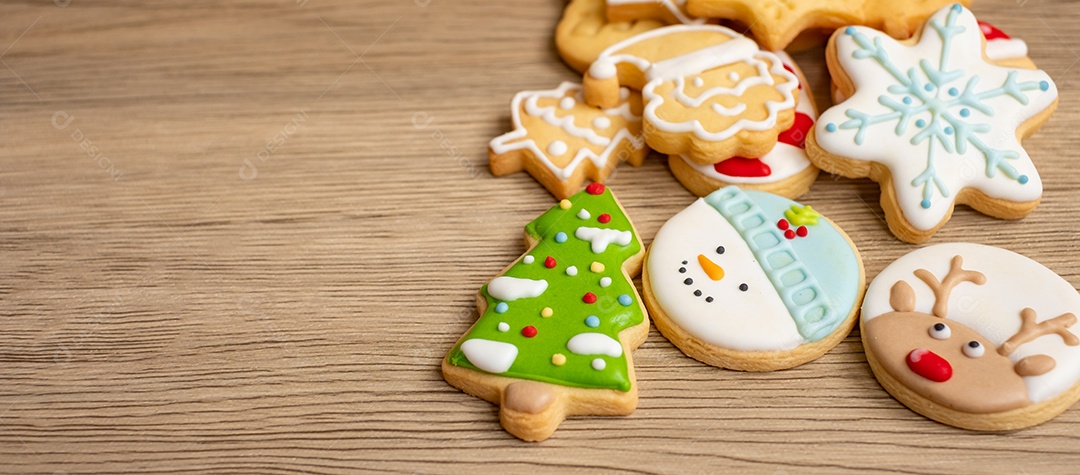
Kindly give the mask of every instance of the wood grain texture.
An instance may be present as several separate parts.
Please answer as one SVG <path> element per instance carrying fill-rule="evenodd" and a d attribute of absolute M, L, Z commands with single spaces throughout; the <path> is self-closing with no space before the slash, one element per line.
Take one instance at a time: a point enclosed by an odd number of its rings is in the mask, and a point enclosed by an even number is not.
<path fill-rule="evenodd" d="M 562 7 L 560 0 L 351 2 L 323 0 L 157 2 L 58 0 L 0 4 L 0 271 L 0 472 L 77 473 L 156 472 L 407 472 L 440 473 L 618 470 L 677 473 L 862 473 L 884 470 L 912 473 L 1071 473 L 1080 461 L 1080 407 L 1038 427 L 1010 434 L 974 434 L 927 421 L 891 399 L 872 378 L 856 332 L 818 362 L 778 373 L 746 374 L 710 368 L 686 357 L 654 331 L 635 355 L 641 397 L 638 411 L 626 418 L 572 418 L 544 444 L 524 444 L 499 429 L 496 407 L 451 388 L 439 375 L 439 360 L 474 319 L 476 290 L 523 251 L 521 228 L 555 201 L 526 174 L 494 179 L 486 169 L 486 141 L 508 129 L 509 101 L 517 90 L 547 88 L 578 77 L 556 59 L 551 35 Z M 1080 119 L 1080 9 L 1066 0 L 977 0 L 975 13 L 1029 43 L 1034 60 L 1056 78 L 1062 95 L 1059 112 L 1027 144 L 1047 183 L 1043 203 L 1023 222 L 999 222 L 962 208 L 931 243 L 966 240 L 1012 248 L 1040 261 L 1080 286 L 1076 128 Z M 822 175 L 804 200 L 842 225 L 862 250 L 869 278 L 912 248 L 887 233 L 874 183 Z M 663 222 L 694 199 L 670 175 L 662 158 L 653 155 L 641 168 L 621 167 L 610 182 L 647 242 Z M 829 104 L 821 48 L 796 54 L 821 104 Z"/>

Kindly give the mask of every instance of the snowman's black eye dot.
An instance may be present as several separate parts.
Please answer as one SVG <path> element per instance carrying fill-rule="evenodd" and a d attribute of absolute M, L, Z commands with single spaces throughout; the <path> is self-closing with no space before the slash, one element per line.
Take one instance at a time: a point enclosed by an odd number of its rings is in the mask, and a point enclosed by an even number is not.
<path fill-rule="evenodd" d="M 741 285 L 740 283 L 739 289 L 744 292 L 748 291 L 748 286 L 746 283 L 742 283 Z"/>
<path fill-rule="evenodd" d="M 680 263 L 683 265 L 687 265 L 688 263 L 689 262 L 685 260 Z"/>
<path fill-rule="evenodd" d="M 694 295 L 700 297 L 702 294 L 703 293 L 699 290 L 695 290 L 694 293 Z"/>
<path fill-rule="evenodd" d="M 945 325 L 942 323 L 938 323 L 934 325 L 934 329 L 939 332 L 944 330 L 945 329 Z"/>
<path fill-rule="evenodd" d="M 724 246 L 720 246 L 716 248 L 716 253 L 719 254 L 723 254 L 725 253 L 725 249 Z"/>
<path fill-rule="evenodd" d="M 685 267 L 680 267 L 679 270 L 680 273 L 686 273 L 686 271 L 687 271 Z"/>
<path fill-rule="evenodd" d="M 687 285 L 692 285 L 693 283 L 693 279 L 691 278 L 687 278 L 684 280 L 684 284 Z"/>
<path fill-rule="evenodd" d="M 709 303 L 713 302 L 713 297 L 709 296 L 710 297 L 706 297 L 705 301 Z"/>

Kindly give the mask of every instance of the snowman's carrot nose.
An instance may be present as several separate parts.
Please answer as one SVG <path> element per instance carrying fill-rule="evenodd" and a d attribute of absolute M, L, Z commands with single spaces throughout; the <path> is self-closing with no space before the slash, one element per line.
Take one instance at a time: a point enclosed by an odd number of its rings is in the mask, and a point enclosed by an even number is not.
<path fill-rule="evenodd" d="M 702 254 L 699 254 L 698 259 L 699 264 L 706 274 L 714 281 L 718 281 L 724 278 L 725 272 L 721 266 L 713 262 L 708 258 Z"/>

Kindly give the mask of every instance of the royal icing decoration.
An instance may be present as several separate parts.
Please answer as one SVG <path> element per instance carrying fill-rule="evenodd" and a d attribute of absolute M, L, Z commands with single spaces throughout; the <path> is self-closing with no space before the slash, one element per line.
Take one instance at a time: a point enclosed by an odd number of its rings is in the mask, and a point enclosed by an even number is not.
<path fill-rule="evenodd" d="M 498 175 L 515 172 L 523 168 L 521 153 L 527 152 L 558 180 L 564 182 L 574 177 L 599 181 L 606 179 L 619 161 L 628 161 L 635 165 L 639 165 L 646 152 L 641 134 L 641 105 L 638 96 L 626 96 L 611 108 L 602 109 L 585 105 L 581 85 L 565 82 L 553 90 L 519 92 L 513 99 L 511 109 L 514 130 L 490 141 L 492 171 Z M 582 175 L 577 172 L 584 164 L 588 170 Z"/>
<path fill-rule="evenodd" d="M 958 4 L 941 10 L 930 18 L 918 43 L 907 46 L 880 32 L 864 27 L 849 27 L 835 35 L 837 62 L 856 87 L 853 96 L 823 113 L 815 128 L 815 141 L 825 152 L 849 159 L 881 163 L 890 170 L 897 203 L 904 219 L 917 230 L 932 230 L 947 218 L 962 190 L 972 187 L 991 198 L 1017 202 L 1031 202 L 1040 198 L 1043 186 L 1037 170 L 1016 136 L 1016 127 L 1055 104 L 1058 89 L 1044 71 L 1001 67 L 985 61 L 982 52 L 982 34 L 973 14 Z"/>
<path fill-rule="evenodd" d="M 708 142 L 723 142 L 744 131 L 765 131 L 775 129 L 781 122 L 789 124 L 796 105 L 795 91 L 798 87 L 798 80 L 775 54 L 763 51 L 751 40 L 729 29 L 713 25 L 675 25 L 643 33 L 616 44 L 603 51 L 590 68 L 585 79 L 587 100 L 595 104 L 614 96 L 611 90 L 623 86 L 642 90 L 645 106 L 643 118 L 650 126 L 645 128 L 645 141 L 658 151 L 671 154 L 694 153 L 691 149 L 708 150 Z M 689 133 L 694 147 L 668 144 L 662 137 L 666 133 Z M 670 44 L 689 45 L 671 49 Z"/>
<path fill-rule="evenodd" d="M 986 40 L 986 55 L 988 59 L 998 61 L 1025 58 L 1028 54 L 1028 48 L 1026 42 L 1020 39 L 1014 39 L 999 29 L 988 23 L 978 21 L 980 30 Z"/>
<path fill-rule="evenodd" d="M 826 220 L 802 221 L 806 230 L 800 238 L 784 236 L 792 227 L 784 214 L 796 208 L 798 216 L 816 214 L 813 210 L 776 195 L 729 186 L 700 199 L 667 222 L 659 231 L 649 252 L 646 265 L 650 289 L 656 301 L 670 320 L 694 337 L 711 345 L 742 351 L 766 351 L 789 350 L 806 343 L 818 341 L 834 332 L 852 314 L 861 292 L 862 266 L 857 254 L 845 235 Z"/>
<path fill-rule="evenodd" d="M 632 231 L 632 225 L 606 187 L 595 183 L 568 199 L 570 206 L 558 205 L 527 225 L 526 232 L 538 242 L 526 255 L 548 257 L 544 266 L 519 261 L 480 290 L 488 308 L 477 323 L 451 352 L 447 360 L 450 364 L 515 378 L 527 379 L 575 387 L 604 388 L 629 391 L 632 385 L 626 352 L 619 338 L 620 331 L 642 323 L 645 316 L 634 286 L 622 271 L 624 262 L 641 251 L 641 243 Z M 586 225 L 577 216 L 585 209 L 608 217 L 603 224 L 592 218 Z M 601 296 L 612 304 L 597 303 Z"/>
<path fill-rule="evenodd" d="M 1005 249 L 974 244 L 952 243 L 923 248 L 902 257 L 884 269 L 870 285 L 862 309 L 863 341 L 879 366 L 901 384 L 925 398 L 956 411 L 974 414 L 999 413 L 1050 400 L 1067 393 L 1080 382 L 1080 330 L 1075 314 L 1080 313 L 1080 297 L 1070 283 L 1037 262 Z"/>
<path fill-rule="evenodd" d="M 806 85 L 800 83 L 794 125 L 778 136 L 778 142 L 770 152 L 757 159 L 740 157 L 735 157 L 713 164 L 704 164 L 695 162 L 684 155 L 678 155 L 679 159 L 703 175 L 730 184 L 753 184 L 774 183 L 791 177 L 807 169 L 811 164 L 805 152 L 805 140 L 817 117 L 817 112 L 814 107 Z M 777 56 L 790 68 L 794 69 L 794 60 L 786 53 L 778 51 Z"/>

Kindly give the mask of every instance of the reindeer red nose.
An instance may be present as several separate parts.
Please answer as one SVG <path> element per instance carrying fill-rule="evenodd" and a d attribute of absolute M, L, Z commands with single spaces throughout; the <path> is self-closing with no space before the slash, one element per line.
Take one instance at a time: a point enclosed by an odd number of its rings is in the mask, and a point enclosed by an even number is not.
<path fill-rule="evenodd" d="M 906 359 L 908 367 L 917 374 L 932 381 L 939 382 L 944 382 L 950 379 L 952 375 L 952 368 L 947 360 L 927 349 L 919 348 L 911 351 L 908 355 Z"/>

